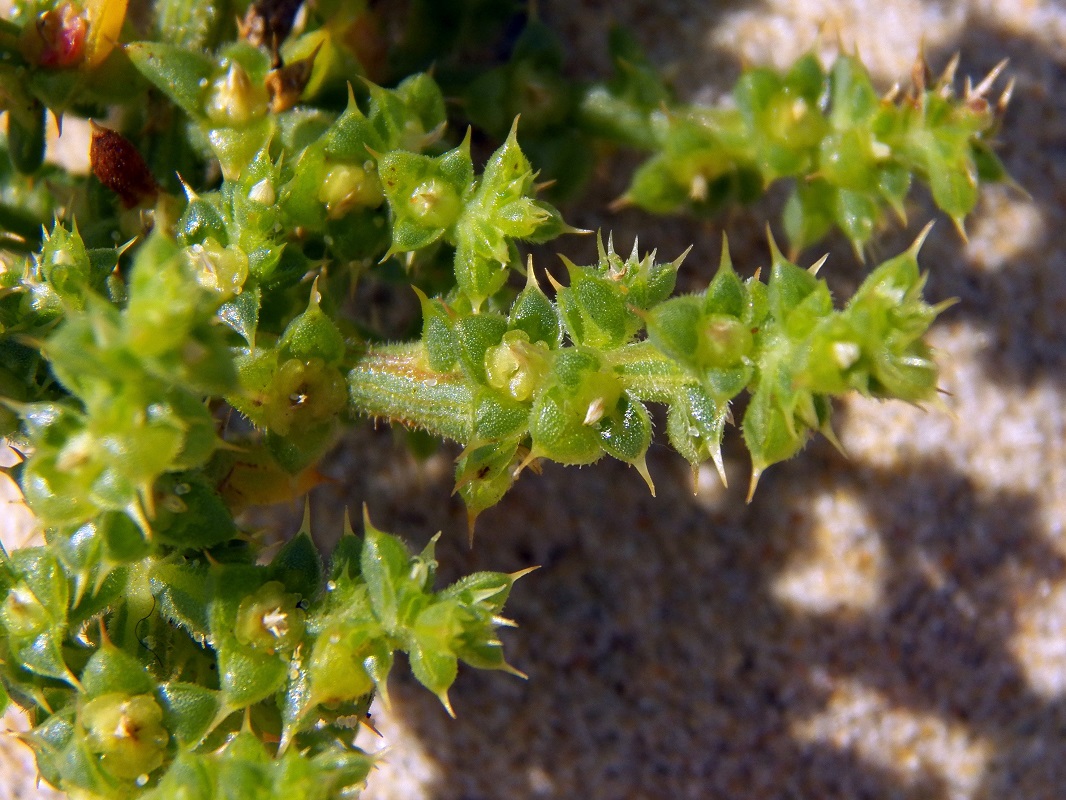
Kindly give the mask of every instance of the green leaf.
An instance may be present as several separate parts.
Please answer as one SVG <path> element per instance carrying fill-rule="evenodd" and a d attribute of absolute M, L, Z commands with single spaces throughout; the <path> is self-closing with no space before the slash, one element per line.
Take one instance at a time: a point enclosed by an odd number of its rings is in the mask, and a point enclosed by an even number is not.
<path fill-rule="evenodd" d="M 116 792 L 118 782 L 103 768 L 98 754 L 90 751 L 88 746 L 82 737 L 72 737 L 57 758 L 61 777 L 59 785 L 69 792 L 81 790 L 98 796 Z"/>
<path fill-rule="evenodd" d="M 417 73 L 404 79 L 396 88 L 395 93 L 406 105 L 408 118 L 412 115 L 416 118 L 422 131 L 430 133 L 446 122 L 446 113 L 445 100 L 440 87 L 427 73 Z"/>
<path fill-rule="evenodd" d="M 486 299 L 496 294 L 506 282 L 513 246 L 508 244 L 502 234 L 491 226 L 491 222 L 471 222 L 460 227 L 457 232 L 457 244 L 454 265 L 456 285 L 477 311 Z"/>
<path fill-rule="evenodd" d="M 195 118 L 203 114 L 202 100 L 205 87 L 214 69 L 214 64 L 208 57 L 196 51 L 178 45 L 161 42 L 139 42 L 125 45 L 125 52 L 139 72 L 187 113 Z"/>
<path fill-rule="evenodd" d="M 852 243 L 857 253 L 861 253 L 863 246 L 873 235 L 875 225 L 882 215 L 875 195 L 869 193 L 842 189 L 838 191 L 835 211 L 836 223 Z"/>
<path fill-rule="evenodd" d="M 11 567 L 15 576 L 22 580 L 33 596 L 46 610 L 51 618 L 61 623 L 66 619 L 70 595 L 68 579 L 57 559 L 46 547 L 33 547 L 16 550 L 10 556 Z"/>
<path fill-rule="evenodd" d="M 818 167 L 819 177 L 838 188 L 860 192 L 870 191 L 876 185 L 876 165 L 872 147 L 872 138 L 870 132 L 861 128 L 848 128 L 828 135 L 822 140 L 818 158 Z"/>
<path fill-rule="evenodd" d="M 49 629 L 39 634 L 9 635 L 9 646 L 13 656 L 25 669 L 45 677 L 73 683 L 73 677 L 66 663 L 62 650 L 63 629 Z M 9 615 L 5 606 L 2 620 L 7 626 Z"/>
<path fill-rule="evenodd" d="M 178 222 L 176 233 L 178 241 L 186 246 L 204 242 L 209 239 L 214 239 L 224 247 L 230 243 L 223 215 L 219 203 L 220 195 L 214 192 L 200 196 L 187 187 L 186 191 L 189 195 L 189 201 Z"/>
<path fill-rule="evenodd" d="M 157 0 L 153 7 L 157 37 L 161 41 L 167 42 L 188 51 L 199 51 L 214 45 L 227 4 L 212 4 L 189 3 L 182 0 Z"/>
<path fill-rule="evenodd" d="M 298 594 L 306 600 L 313 600 L 321 590 L 323 567 L 319 551 L 308 533 L 301 532 L 287 542 L 278 552 L 271 563 L 271 571 L 273 576 L 284 584 L 288 591 Z"/>
<path fill-rule="evenodd" d="M 409 659 L 413 675 L 418 681 L 437 696 L 450 715 L 454 715 L 447 693 L 457 675 L 458 663 L 456 656 L 452 652 L 433 648 L 434 643 L 425 644 L 417 639 L 409 649 Z"/>
<path fill-rule="evenodd" d="M 812 52 L 808 52 L 797 60 L 789 70 L 785 77 L 785 84 L 796 94 L 810 104 L 816 103 L 824 90 L 827 76 L 817 55 Z"/>
<path fill-rule="evenodd" d="M 110 644 L 106 641 L 90 658 L 81 675 L 82 689 L 86 697 L 93 698 L 111 693 L 130 695 L 150 694 L 156 692 L 157 684 L 141 663 L 124 651 Z"/>
<path fill-rule="evenodd" d="M 576 465 L 593 463 L 603 455 L 602 441 L 597 430 L 583 422 L 589 416 L 588 407 L 595 398 L 591 399 L 584 407 L 561 386 L 555 386 L 544 391 L 537 399 L 531 412 L 529 425 L 535 454 L 549 458 L 562 464 Z"/>
<path fill-rule="evenodd" d="M 167 474 L 158 481 L 156 489 L 160 501 L 153 527 L 152 537 L 154 541 L 182 550 L 202 550 L 221 544 L 235 537 L 237 532 L 232 513 L 215 489 L 197 473 Z M 212 426 L 211 434 L 213 439 L 214 431 Z"/>
<path fill-rule="evenodd" d="M 42 275 L 54 291 L 67 303 L 76 308 L 83 308 L 85 304 L 85 294 L 93 286 L 93 267 L 82 238 L 75 224 L 69 232 L 58 222 L 51 232 L 43 240 L 38 262 Z"/>
<path fill-rule="evenodd" d="M 475 398 L 474 423 L 474 441 L 489 441 L 507 439 L 517 440 L 525 433 L 528 422 L 529 409 L 527 405 L 516 402 L 492 390 L 485 389 L 478 392 Z"/>
<path fill-rule="evenodd" d="M 929 152 L 927 165 L 930 186 L 935 203 L 961 228 L 963 218 L 972 211 L 976 205 L 978 194 L 977 169 L 968 155 L 953 158 L 949 155 L 938 152 Z"/>
<path fill-rule="evenodd" d="M 346 348 L 344 339 L 336 325 L 320 308 L 322 297 L 316 280 L 312 286 L 310 298 L 306 310 L 292 320 L 282 333 L 277 345 L 283 357 L 307 361 L 313 358 L 320 358 L 328 365 L 336 365 L 343 359 Z"/>
<path fill-rule="evenodd" d="M 326 155 L 333 158 L 350 161 L 363 162 L 370 154 L 368 148 L 377 151 L 389 149 L 379 135 L 375 128 L 361 110 L 356 102 L 354 95 L 350 93 L 345 111 L 340 115 L 321 138 Z"/>
<path fill-rule="evenodd" d="M 671 445 L 694 467 L 708 459 L 712 459 L 724 479 L 724 467 L 721 456 L 721 443 L 726 420 L 729 414 L 728 404 L 717 404 L 701 387 L 689 386 L 682 389 L 669 405 L 667 416 L 667 432 Z"/>
<path fill-rule="evenodd" d="M 487 383 L 486 366 L 486 350 L 500 343 L 507 329 L 507 321 L 501 316 L 490 312 L 469 316 L 463 316 L 456 320 L 455 327 L 456 339 L 460 347 L 459 351 L 460 363 L 468 377 L 481 384 Z"/>
<path fill-rule="evenodd" d="M 422 340 L 425 347 L 430 367 L 435 370 L 444 371 L 450 370 L 456 365 L 459 355 L 459 342 L 454 329 L 453 311 L 440 299 L 429 299 L 418 287 L 412 287 L 418 296 L 421 304 L 423 320 Z"/>
<path fill-rule="evenodd" d="M 454 598 L 466 606 L 478 606 L 493 615 L 501 612 L 516 579 L 525 573 L 510 574 L 495 572 L 476 572 L 461 578 L 440 592 L 438 596 L 443 599 Z"/>
<path fill-rule="evenodd" d="M 432 131 L 444 123 L 444 101 L 439 89 L 427 75 L 409 77 L 394 90 L 389 90 L 368 82 L 367 86 L 370 96 L 369 117 L 385 147 L 390 150 L 402 149 L 416 151 L 423 149 Z"/>
<path fill-rule="evenodd" d="M 217 316 L 245 340 L 250 348 L 254 349 L 262 294 L 260 286 L 255 286 L 250 289 L 247 288 L 219 307 Z"/>
<path fill-rule="evenodd" d="M 207 734 L 220 709 L 218 693 L 196 684 L 180 682 L 167 682 L 158 688 L 158 697 L 164 713 L 164 724 L 174 737 L 181 749 L 195 748 Z"/>
<path fill-rule="evenodd" d="M 645 162 L 636 170 L 624 197 L 637 206 L 653 214 L 669 214 L 685 206 L 689 199 L 690 187 L 682 183 L 682 176 L 677 176 L 670 162 L 665 154 L 656 154 Z"/>
<path fill-rule="evenodd" d="M 306 700 L 307 705 L 322 704 L 333 705 L 356 700 L 373 692 L 375 684 L 364 663 L 371 656 L 375 657 L 375 669 L 380 669 L 384 663 L 381 658 L 381 629 L 375 625 L 342 625 L 327 628 L 317 637 L 311 649 L 307 669 L 309 688 Z"/>
<path fill-rule="evenodd" d="M 364 542 L 361 557 L 361 573 L 367 585 L 375 616 L 390 633 L 396 630 L 400 621 L 398 615 L 399 595 L 407 576 L 409 557 L 407 550 L 398 539 L 373 527 L 364 508 Z"/>
<path fill-rule="evenodd" d="M 802 448 L 806 441 L 806 436 L 797 430 L 795 423 L 781 401 L 765 381 L 754 393 L 745 413 L 743 421 L 743 431 L 746 444 L 751 454 L 755 479 L 768 466 L 792 457 Z"/>
<path fill-rule="evenodd" d="M 822 314 L 828 313 L 832 308 L 831 300 L 825 287 L 813 274 L 787 261 L 777 253 L 773 260 L 768 287 L 768 299 L 771 316 L 782 324 L 787 323 L 790 315 L 812 295 L 817 302 Z"/>
<path fill-rule="evenodd" d="M 783 222 L 789 242 L 798 251 L 823 238 L 832 228 L 835 222 L 835 213 L 837 190 L 827 182 L 816 178 L 810 181 L 797 181 L 784 209 Z"/>
<path fill-rule="evenodd" d="M 528 265 L 527 285 L 516 298 L 509 312 L 508 330 L 520 330 L 526 333 L 529 341 L 533 343 L 542 342 L 554 349 L 560 346 L 562 342 L 563 331 L 558 311 L 537 284 L 532 271 L 532 261 Z"/>
<path fill-rule="evenodd" d="M 222 642 L 218 648 L 218 665 L 221 694 L 226 705 L 233 708 L 243 708 L 270 697 L 284 685 L 288 674 L 288 662 L 275 655 L 255 651 L 232 640 Z"/>
<path fill-rule="evenodd" d="M 45 149 L 46 109 L 40 101 L 27 97 L 25 105 L 10 109 L 8 114 L 7 125 L 6 149 L 12 165 L 16 171 L 24 175 L 32 175 L 38 171 L 44 161 Z"/>
<path fill-rule="evenodd" d="M 74 713 L 76 708 L 72 707 L 49 717 L 25 735 L 25 741 L 35 752 L 37 759 L 37 766 L 43 779 L 55 786 L 61 785 L 63 764 L 62 753 L 71 742 L 75 735 Z"/>
<path fill-rule="evenodd" d="M 514 483 L 516 462 L 520 451 L 518 440 L 468 448 L 456 461 L 456 491 L 463 500 L 472 524 L 480 513 L 498 503 Z"/>
<path fill-rule="evenodd" d="M 319 197 L 328 171 L 323 143 L 319 141 L 311 144 L 296 156 L 291 178 L 278 191 L 278 200 L 281 208 L 291 221 L 310 230 L 321 230 L 325 220 L 323 202 Z"/>
<path fill-rule="evenodd" d="M 643 404 L 623 393 L 616 408 L 603 419 L 598 427 L 603 448 L 610 455 L 620 460 L 632 463 L 642 463 L 651 441 L 652 425 L 647 411 Z"/>
<path fill-rule="evenodd" d="M 977 172 L 977 177 L 982 181 L 990 183 L 1011 181 L 1010 175 L 1001 159 L 992 151 L 989 145 L 981 141 L 972 143 L 972 155 Z"/>
<path fill-rule="evenodd" d="M 201 565 L 177 562 L 157 562 L 151 566 L 149 576 L 152 593 L 159 601 L 161 616 L 183 627 L 196 639 L 206 640 L 211 633 L 208 618 L 208 607 L 210 598 L 208 569 Z"/>
<path fill-rule="evenodd" d="M 698 354 L 700 346 L 700 329 L 703 318 L 703 301 L 700 297 L 693 295 L 674 298 L 658 305 L 651 310 L 647 319 L 648 336 L 652 344 L 668 356 L 684 365 L 695 367 L 699 365 Z"/>
<path fill-rule="evenodd" d="M 856 58 L 848 56 L 840 56 L 834 63 L 829 75 L 831 98 L 830 120 L 836 128 L 843 129 L 867 120 L 878 107 L 879 99 L 871 84 L 867 71 L 861 62 Z"/>
<path fill-rule="evenodd" d="M 880 194 L 891 207 L 899 219 L 905 222 L 906 218 L 905 207 L 905 200 L 910 190 L 912 177 L 910 170 L 901 164 L 889 163 L 878 167 L 878 189 Z"/>
<path fill-rule="evenodd" d="M 562 257 L 570 276 L 571 286 L 558 289 L 557 302 L 568 332 L 575 344 L 598 349 L 612 349 L 620 346 L 630 339 L 640 326 L 639 320 L 628 307 L 626 295 L 616 281 L 595 275 Z"/>
<path fill-rule="evenodd" d="M 360 576 L 362 542 L 350 529 L 346 509 L 345 514 L 345 531 L 330 557 L 329 566 L 329 577 L 336 584 L 337 580 L 354 581 Z"/>

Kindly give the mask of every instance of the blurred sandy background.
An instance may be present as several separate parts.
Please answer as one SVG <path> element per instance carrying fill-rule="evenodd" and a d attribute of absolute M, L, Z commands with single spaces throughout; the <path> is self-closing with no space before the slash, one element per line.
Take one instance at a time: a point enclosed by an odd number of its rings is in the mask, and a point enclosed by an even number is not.
<path fill-rule="evenodd" d="M 456 722 L 400 668 L 393 677 L 393 710 L 374 709 L 382 740 L 366 734 L 366 748 L 389 748 L 364 797 L 376 800 L 493 800 L 497 798 L 854 798 L 924 800 L 1052 800 L 1066 795 L 1066 246 L 1066 8 L 1052 2 L 823 2 L 816 0 L 605 2 L 541 1 L 541 15 L 566 37 L 578 75 L 607 75 L 606 22 L 629 26 L 687 99 L 714 102 L 729 90 L 743 63 L 786 65 L 818 42 L 827 64 L 839 43 L 858 49 L 882 89 L 907 78 L 921 39 L 935 71 L 960 50 L 960 75 L 979 79 L 1005 55 L 1017 85 L 1001 138 L 1001 156 L 1032 198 L 999 186 L 984 191 L 965 246 L 941 217 L 921 254 L 930 299 L 961 298 L 934 328 L 949 413 L 855 399 L 838 404 L 835 423 L 849 459 L 817 439 L 797 458 L 765 473 L 753 504 L 743 504 L 748 463 L 736 429 L 727 432 L 728 491 L 706 467 L 696 475 L 662 443 L 648 455 L 659 497 L 651 498 L 636 472 L 617 462 L 525 475 L 502 505 L 482 515 L 475 550 L 465 549 L 465 511 L 450 494 L 452 448 L 418 465 L 387 429 L 355 431 L 326 467 L 339 484 L 316 489 L 312 506 L 319 532 L 339 531 L 341 508 L 367 502 L 376 524 L 421 545 L 440 528 L 443 579 L 474 569 L 542 568 L 516 585 L 507 611 L 522 627 L 503 634 L 511 660 L 530 680 L 463 670 L 451 694 Z M 628 251 L 634 233 L 668 259 L 694 243 L 682 277 L 694 288 L 714 274 L 723 228 L 728 230 L 737 269 L 746 275 L 768 263 L 762 221 L 778 219 L 782 194 L 709 223 L 599 211 L 621 189 L 634 162 L 625 158 L 603 168 L 607 187 L 566 218 L 577 227 L 613 229 L 619 250 Z M 839 297 L 848 296 L 864 275 L 845 242 L 832 240 L 823 274 Z M 895 255 L 935 213 L 921 191 L 912 200 L 909 230 L 891 229 L 879 239 L 880 256 Z M 52 796 L 15 773 L 19 746 L 8 740 L 0 798 Z M 591 258 L 593 243 L 570 238 L 556 244 L 575 261 Z M 0 510 L 3 525 L 18 526 L 17 505 Z"/>

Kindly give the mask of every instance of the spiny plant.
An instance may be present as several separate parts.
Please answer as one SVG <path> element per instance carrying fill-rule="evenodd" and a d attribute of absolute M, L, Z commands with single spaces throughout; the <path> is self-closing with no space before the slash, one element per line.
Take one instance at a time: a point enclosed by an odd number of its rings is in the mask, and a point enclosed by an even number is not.
<path fill-rule="evenodd" d="M 873 234 L 884 226 L 887 209 L 906 224 L 905 201 L 916 179 L 928 185 L 934 201 L 964 235 L 963 222 L 976 206 L 979 183 L 1010 180 L 992 146 L 1013 89 L 1012 80 L 994 103 L 986 98 L 1007 63 L 1003 61 L 975 86 L 967 79 L 960 98 L 955 90 L 958 53 L 936 79 L 921 53 L 912 70 L 909 89 L 897 85 L 879 97 L 859 56 L 840 55 L 827 71 L 813 52 L 803 56 L 784 72 L 765 67 L 746 68 L 726 101 L 714 108 L 680 102 L 627 31 L 615 29 L 609 39 L 616 74 L 608 81 L 578 87 L 565 80 L 562 45 L 547 27 L 534 21 L 524 29 L 508 62 L 462 87 L 467 116 L 489 130 L 502 131 L 515 115 L 522 114 L 525 148 L 572 192 L 589 173 L 588 149 L 596 142 L 606 142 L 650 153 L 615 206 L 635 205 L 653 213 L 713 213 L 730 204 L 755 201 L 776 181 L 792 179 L 782 222 L 793 251 L 799 251 L 838 229 L 849 239 L 860 259 Z"/>
<path fill-rule="evenodd" d="M 694 466 L 711 459 L 725 482 L 720 446 L 732 400 L 747 388 L 752 394 L 741 425 L 753 464 L 749 498 L 763 469 L 800 451 L 812 430 L 831 435 L 829 396 L 850 392 L 922 402 L 935 397 L 936 369 L 922 336 L 943 306 L 930 306 L 920 297 L 923 283 L 916 260 L 920 238 L 911 249 L 874 270 L 842 310 L 834 309 L 829 289 L 816 275 L 822 261 L 805 271 L 786 259 L 771 240 L 772 259 L 768 281 L 739 279 L 724 245 L 718 272 L 703 292 L 670 298 L 681 258 L 669 263 L 656 263 L 655 253 L 623 259 L 601 241 L 598 264 L 582 268 L 563 258 L 571 278 L 568 287 L 554 283 L 554 303 L 538 286 L 530 263 L 526 284 L 507 312 L 476 312 L 462 295 L 450 302 L 421 295 L 424 325 L 421 342 L 371 346 L 348 374 L 351 402 L 367 413 L 429 430 L 467 445 L 457 461 L 456 486 L 472 517 L 498 502 L 525 465 L 540 458 L 567 464 L 589 464 L 607 454 L 634 465 L 655 493 L 645 460 L 653 429 L 645 402 L 666 404 L 669 443 Z"/>
<path fill-rule="evenodd" d="M 1003 60 L 974 88 L 968 81 L 961 99 L 953 93 L 957 55 L 934 82 L 923 57 L 915 64 L 911 89 L 902 92 L 897 83 L 881 98 L 875 93 L 866 69 L 857 57 L 841 55 L 826 72 L 816 57 L 808 53 L 783 74 L 767 68 L 747 69 L 733 90 L 734 109 L 705 109 L 680 105 L 650 115 L 648 126 L 653 155 L 634 175 L 631 186 L 620 200 L 658 213 L 685 207 L 696 211 L 713 210 L 736 200 L 754 199 L 775 181 L 792 178 L 792 187 L 784 210 L 783 225 L 793 249 L 800 250 L 818 241 L 836 227 L 850 240 L 858 258 L 890 209 L 906 224 L 905 201 L 916 178 L 927 184 L 936 205 L 950 217 L 965 238 L 964 221 L 977 204 L 979 183 L 1007 180 L 1007 172 L 990 147 L 1013 88 L 1009 85 L 994 106 L 984 98 L 1007 63 Z"/>
<path fill-rule="evenodd" d="M 0 172 L 0 432 L 24 459 L 11 470 L 44 535 L 45 545 L 0 553 L 0 707 L 14 702 L 30 714 L 29 743 L 45 780 L 79 798 L 344 797 L 357 793 L 373 763 L 354 741 L 374 694 L 384 699 L 396 651 L 447 710 L 458 663 L 511 672 L 496 631 L 517 573 L 480 572 L 436 590 L 433 542 L 416 556 L 364 517 L 361 539 L 349 527 L 324 567 L 308 524 L 273 556 L 239 514 L 247 507 L 300 496 L 321 479 L 315 466 L 346 426 L 370 415 L 460 442 L 455 484 L 473 519 L 501 499 L 523 468 L 543 460 L 585 465 L 608 455 L 634 465 L 649 484 L 650 404 L 665 405 L 668 441 L 693 466 L 711 459 L 722 473 L 721 443 L 735 397 L 751 394 L 739 426 L 752 457 L 752 492 L 763 469 L 800 451 L 813 431 L 831 436 L 831 398 L 848 392 L 920 403 L 935 400 L 937 370 L 923 336 L 945 304 L 927 304 L 915 245 L 874 269 L 845 305 L 837 307 L 824 280 L 785 257 L 771 238 L 769 270 L 734 269 L 727 247 L 703 292 L 674 296 L 681 256 L 665 262 L 636 248 L 624 258 L 600 238 L 597 262 L 583 267 L 565 259 L 566 286 L 547 273 L 548 292 L 521 248 L 575 232 L 542 194 L 527 148 L 557 170 L 605 139 L 650 150 L 625 198 L 656 211 L 750 199 L 779 177 L 797 179 L 784 224 L 794 248 L 839 227 L 861 250 L 887 206 L 900 210 L 913 176 L 929 181 L 935 201 L 959 224 L 975 203 L 976 180 L 1005 177 L 989 146 L 999 113 L 982 100 L 985 83 L 955 98 L 947 76 L 896 99 L 877 99 L 858 59 L 843 57 L 828 73 L 809 55 L 783 76 L 761 68 L 744 72 L 732 111 L 681 105 L 622 33 L 613 38 L 618 75 L 601 85 L 568 82 L 553 38 L 532 19 L 507 60 L 473 75 L 456 64 L 515 10 L 506 1 L 414 2 L 391 51 L 373 9 L 337 0 L 198 3 L 160 0 L 133 20 L 125 2 L 22 0 L 0 25 L 0 105 L 7 113 Z M 353 297 L 358 283 L 379 277 L 410 284 L 421 302 L 422 332 L 407 342 L 385 344 Z M 93 120 L 89 177 L 44 162 L 46 115 Z M 454 124 L 439 82 L 420 70 L 430 59 L 473 130 Z M 478 170 L 476 152 L 495 136 L 499 145 Z"/>

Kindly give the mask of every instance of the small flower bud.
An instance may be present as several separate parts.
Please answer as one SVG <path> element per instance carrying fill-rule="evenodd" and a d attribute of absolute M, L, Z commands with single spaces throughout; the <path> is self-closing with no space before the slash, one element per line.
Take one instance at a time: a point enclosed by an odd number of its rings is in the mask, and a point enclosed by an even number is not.
<path fill-rule="evenodd" d="M 244 125 L 263 115 L 267 107 L 266 88 L 254 86 L 247 72 L 239 62 L 232 61 L 225 76 L 215 81 L 211 88 L 205 111 L 212 122 L 220 126 L 234 127 Z"/>
<path fill-rule="evenodd" d="M 325 204 L 328 216 L 331 220 L 341 218 L 351 210 L 357 208 L 375 208 L 383 203 L 384 197 L 380 180 L 372 162 L 368 161 L 366 165 L 338 164 L 330 168 L 325 177 L 318 193 L 318 200 Z"/>
<path fill-rule="evenodd" d="M 530 399 L 534 392 L 541 384 L 548 370 L 547 351 L 542 345 L 531 344 L 523 331 L 512 331 L 505 334 L 503 343 L 487 349 L 485 355 L 485 368 L 489 385 L 497 389 L 505 389 L 513 399 L 523 402 Z"/>
<path fill-rule="evenodd" d="M 861 350 L 859 346 L 856 342 L 846 341 L 840 341 L 832 343 L 832 351 L 835 362 L 840 369 L 845 370 L 849 368 L 857 362 L 861 356 Z"/>
<path fill-rule="evenodd" d="M 462 206 L 459 198 L 453 187 L 438 178 L 430 178 L 414 188 L 408 199 L 408 208 L 420 225 L 432 228 L 449 228 L 457 219 Z"/>
<path fill-rule="evenodd" d="M 203 288 L 216 292 L 225 299 L 240 293 L 248 276 L 249 268 L 248 257 L 241 248 L 234 246 L 224 247 L 213 238 L 209 237 L 201 244 L 192 245 L 185 251 L 199 283 Z"/>
<path fill-rule="evenodd" d="M 238 609 L 235 626 L 235 636 L 240 643 L 270 653 L 291 651 L 302 640 L 304 632 L 304 612 L 296 606 L 300 596 L 285 592 L 282 583 L 272 580 L 243 600 Z"/>
<path fill-rule="evenodd" d="M 10 637 L 33 636 L 46 630 L 51 625 L 51 618 L 45 608 L 25 583 L 19 583 L 10 590 L 0 610 L 0 618 Z"/>
<path fill-rule="evenodd" d="M 79 7 L 71 3 L 64 3 L 56 8 L 40 13 L 33 27 L 27 26 L 26 40 L 23 48 L 30 60 L 35 61 L 39 66 L 51 68 L 64 68 L 78 65 L 83 61 L 85 54 L 85 43 L 88 24 L 84 14 Z"/>
<path fill-rule="evenodd" d="M 588 426 L 594 425 L 600 421 L 603 417 L 606 409 L 605 402 L 605 398 L 601 397 L 596 397 L 589 403 L 584 420 L 582 422 L 583 425 Z"/>
<path fill-rule="evenodd" d="M 697 358 L 701 365 L 717 368 L 722 368 L 736 365 L 752 351 L 753 339 L 749 326 L 742 321 L 726 315 L 712 314 L 703 320 L 701 338 Z"/>
<path fill-rule="evenodd" d="M 80 721 L 85 730 L 88 749 L 100 756 L 102 766 L 115 777 L 132 780 L 151 772 L 162 765 L 169 735 L 162 724 L 163 710 L 152 696 L 146 694 L 131 696 L 116 692 L 102 695 L 86 703 L 81 710 Z"/>
<path fill-rule="evenodd" d="M 262 205 L 271 206 L 275 204 L 276 200 L 276 193 L 273 184 L 269 178 L 265 178 L 250 188 L 248 195 L 249 199 Z"/>
<path fill-rule="evenodd" d="M 218 292 L 227 300 L 240 292 L 248 276 L 248 258 L 238 246 L 234 245 L 224 247 L 212 238 L 208 238 L 201 244 L 194 244 L 185 252 L 196 275 L 196 282 L 206 289 Z"/>
<path fill-rule="evenodd" d="M 320 358 L 313 358 L 305 362 L 295 359 L 286 360 L 278 368 L 269 387 L 269 395 L 265 407 L 267 425 L 271 431 L 283 436 L 300 432 L 334 418 L 347 405 L 347 390 L 343 376 L 337 368 L 329 366 Z"/>

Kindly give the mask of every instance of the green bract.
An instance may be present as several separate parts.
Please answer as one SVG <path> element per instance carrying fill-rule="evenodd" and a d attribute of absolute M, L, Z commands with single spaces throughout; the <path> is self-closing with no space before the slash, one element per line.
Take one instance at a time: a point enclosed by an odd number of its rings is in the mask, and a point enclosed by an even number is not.
<path fill-rule="evenodd" d="M 848 392 L 920 403 L 935 397 L 937 372 L 924 336 L 942 307 L 925 302 L 916 245 L 873 270 L 844 307 L 834 306 L 826 282 L 783 257 L 772 240 L 766 281 L 735 272 L 727 250 L 703 291 L 674 296 L 679 259 L 617 255 L 610 238 L 587 267 L 563 258 L 567 278 L 541 287 L 525 249 L 574 231 L 544 198 L 571 197 L 589 175 L 604 141 L 651 152 L 624 198 L 651 211 L 702 210 L 755 198 L 775 179 L 794 179 L 784 227 L 796 249 L 839 227 L 861 252 L 889 207 L 898 213 L 914 179 L 929 183 L 935 203 L 959 224 L 975 205 L 978 181 L 1007 178 L 989 147 L 1001 112 L 982 100 L 994 76 L 956 99 L 950 72 L 934 83 L 923 74 L 907 96 L 878 98 L 860 61 L 842 56 L 828 72 L 810 55 L 785 72 L 745 69 L 728 109 L 681 105 L 627 33 L 611 33 L 614 77 L 582 86 L 566 78 L 564 49 L 544 24 L 529 18 L 515 40 L 506 36 L 515 7 L 507 0 L 412 3 L 402 31 L 380 36 L 379 4 L 266 0 L 234 5 L 165 0 L 127 19 L 125 0 L 18 0 L 12 20 L 0 20 L 0 108 L 8 120 L 0 151 L 0 434 L 23 458 L 11 469 L 46 543 L 0 555 L 0 709 L 11 701 L 28 711 L 33 728 L 25 734 L 43 779 L 78 798 L 334 798 L 355 796 L 373 765 L 354 738 L 374 694 L 388 701 L 387 680 L 398 651 L 446 709 L 459 664 L 511 672 L 496 632 L 516 574 L 479 572 L 438 591 L 433 541 L 417 555 L 365 519 L 361 540 L 349 528 L 325 566 L 306 525 L 271 558 L 240 513 L 253 506 L 298 498 L 325 478 L 316 467 L 347 426 L 367 415 L 461 442 L 454 482 L 471 518 L 500 501 L 524 468 L 542 459 L 581 466 L 609 456 L 633 465 L 651 486 L 645 457 L 654 436 L 649 404 L 665 405 L 667 439 L 688 462 L 722 465 L 721 443 L 734 399 L 749 394 L 739 426 L 752 458 L 752 489 L 763 469 L 798 452 L 814 431 L 831 435 L 831 398 Z M 89 176 L 70 172 L 44 159 L 47 115 L 113 121 L 92 127 Z M 421 325 L 375 302 L 395 283 L 411 285 L 421 305 Z M 485 57 L 496 40 L 514 44 L 506 61 L 471 71 L 471 50 Z"/>

